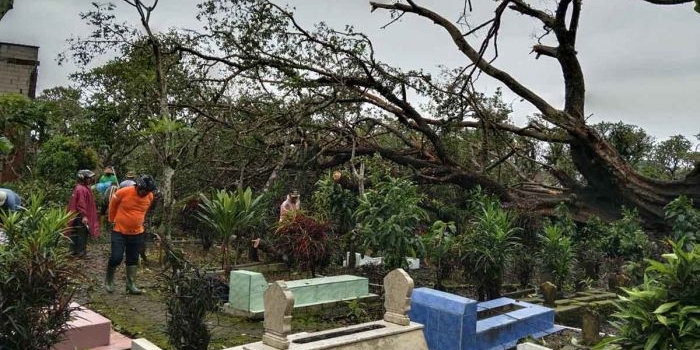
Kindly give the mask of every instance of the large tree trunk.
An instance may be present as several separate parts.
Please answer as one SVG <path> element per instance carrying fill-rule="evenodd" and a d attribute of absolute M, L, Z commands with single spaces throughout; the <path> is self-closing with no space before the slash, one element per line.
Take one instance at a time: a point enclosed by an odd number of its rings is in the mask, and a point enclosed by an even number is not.
<path fill-rule="evenodd" d="M 649 178 L 638 174 L 626 163 L 622 159 L 612 147 L 589 127 L 583 126 L 582 132 L 571 145 L 571 151 L 572 159 L 578 170 L 586 179 L 587 185 L 574 193 L 578 196 L 578 200 L 605 213 L 612 214 L 619 214 L 621 206 L 636 208 L 647 227 L 656 230 L 663 230 L 668 227 L 664 220 L 664 207 L 670 202 L 679 196 L 684 195 L 693 199 L 696 204 L 700 204 L 700 176 L 695 172 L 682 180 L 668 181 Z"/>
<path fill-rule="evenodd" d="M 524 209 L 548 211 L 560 201 L 567 201 L 579 210 L 578 216 L 582 218 L 593 214 L 607 218 L 618 217 L 622 206 L 636 208 L 647 227 L 659 230 L 665 229 L 663 209 L 669 202 L 681 195 L 689 196 L 700 206 L 700 170 L 696 169 L 685 179 L 678 181 L 664 181 L 645 177 L 635 172 L 610 144 L 585 122 L 585 87 L 583 71 L 578 60 L 575 46 L 582 0 L 559 0 L 555 12 L 539 10 L 524 2 L 502 2 L 497 10 L 493 29 L 497 31 L 507 4 L 509 9 L 531 17 L 541 22 L 556 38 L 557 46 L 535 45 L 532 50 L 539 56 L 551 57 L 558 61 L 564 78 L 565 104 L 563 109 L 555 108 L 541 97 L 508 74 L 492 65 L 483 55 L 470 44 L 457 26 L 446 18 L 409 0 L 408 4 L 370 2 L 373 10 L 384 9 L 410 13 L 429 19 L 446 30 L 460 51 L 482 72 L 496 79 L 539 110 L 543 119 L 564 131 L 568 134 L 572 161 L 586 182 L 569 188 L 559 193 L 543 193 L 533 196 L 529 193 L 504 187 L 495 182 L 472 173 L 460 174 L 451 178 L 453 182 L 468 186 L 484 184 L 504 200 Z M 681 3 L 687 0 L 663 0 L 664 3 Z"/>
<path fill-rule="evenodd" d="M 163 170 L 163 184 L 162 188 L 163 202 L 163 219 L 161 224 L 164 228 L 160 231 L 170 237 L 174 212 L 174 202 L 173 187 L 175 171 L 170 165 L 166 164 Z"/>

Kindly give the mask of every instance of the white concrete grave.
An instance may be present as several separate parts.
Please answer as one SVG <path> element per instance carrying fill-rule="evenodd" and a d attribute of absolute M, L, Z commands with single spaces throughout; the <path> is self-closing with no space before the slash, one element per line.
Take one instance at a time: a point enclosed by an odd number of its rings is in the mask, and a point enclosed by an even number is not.
<path fill-rule="evenodd" d="M 368 255 L 363 256 L 359 253 L 355 253 L 355 267 L 377 265 L 383 264 L 383 257 L 371 257 Z M 411 257 L 406 257 L 406 262 L 407 260 L 409 270 L 415 270 L 420 268 L 420 259 Z M 346 252 L 346 256 L 343 262 L 343 267 L 347 267 L 350 255 L 350 252 Z"/>

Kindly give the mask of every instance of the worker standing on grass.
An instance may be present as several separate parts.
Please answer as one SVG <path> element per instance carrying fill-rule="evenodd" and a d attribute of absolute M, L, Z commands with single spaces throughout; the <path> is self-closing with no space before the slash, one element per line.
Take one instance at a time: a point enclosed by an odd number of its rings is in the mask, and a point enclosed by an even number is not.
<path fill-rule="evenodd" d="M 130 294 L 142 294 L 141 290 L 135 285 L 135 280 L 140 249 L 145 242 L 144 225 L 145 217 L 154 200 L 154 193 L 157 189 L 154 179 L 149 175 L 142 175 L 135 180 L 135 185 L 118 189 L 109 204 L 109 222 L 113 223 L 114 227 L 111 233 L 111 254 L 108 262 L 105 281 L 106 292 L 112 293 L 114 289 L 114 276 L 116 269 L 125 257 L 126 273 L 126 292 Z"/>

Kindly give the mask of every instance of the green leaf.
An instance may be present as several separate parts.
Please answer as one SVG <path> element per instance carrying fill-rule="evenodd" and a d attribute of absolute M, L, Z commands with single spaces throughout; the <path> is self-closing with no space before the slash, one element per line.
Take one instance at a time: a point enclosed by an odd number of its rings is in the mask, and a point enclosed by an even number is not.
<path fill-rule="evenodd" d="M 673 301 L 675 302 L 671 302 L 665 303 L 659 306 L 653 313 L 658 314 L 662 314 L 666 312 L 672 308 L 679 304 L 679 301 Z"/>
<path fill-rule="evenodd" d="M 655 333 L 647 337 L 647 340 L 645 345 L 644 350 L 653 350 L 655 346 L 658 342 L 661 336 L 661 333 Z"/>

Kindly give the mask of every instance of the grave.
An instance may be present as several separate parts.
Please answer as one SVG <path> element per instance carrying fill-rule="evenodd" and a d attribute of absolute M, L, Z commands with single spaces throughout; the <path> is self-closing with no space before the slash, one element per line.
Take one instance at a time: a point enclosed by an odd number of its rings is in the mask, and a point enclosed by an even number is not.
<path fill-rule="evenodd" d="M 70 350 L 79 349 L 108 350 L 129 349 L 131 341 L 130 339 L 116 332 L 112 331 L 110 320 L 95 312 L 73 302 L 72 307 L 79 308 L 71 314 L 71 319 L 68 323 L 69 328 L 65 334 L 63 341 L 53 346 L 52 350 Z"/>
<path fill-rule="evenodd" d="M 414 285 L 410 276 L 403 269 L 395 269 L 384 277 L 384 304 L 385 312 L 383 320 L 371 322 L 324 331 L 311 333 L 303 332 L 291 335 L 292 311 L 295 305 L 295 297 L 284 281 L 277 281 L 269 285 L 264 292 L 264 333 L 261 341 L 224 350 L 371 350 L 379 349 L 386 350 L 429 350 L 423 334 L 423 325 L 411 321 L 407 315 L 411 302 L 411 296 Z M 141 338 L 133 341 L 132 350 L 161 350 L 146 339 Z"/>
<path fill-rule="evenodd" d="M 296 297 L 285 282 L 278 281 L 270 285 L 265 292 L 265 319 L 264 323 L 265 333 L 261 342 L 230 348 L 225 350 L 273 350 L 278 349 L 301 350 L 368 350 L 372 349 L 395 350 L 403 350 L 409 348 L 413 350 L 428 350 L 423 334 L 422 325 L 412 322 L 406 314 L 410 306 L 410 298 L 413 288 L 413 281 L 405 271 L 398 269 L 389 273 L 384 279 L 385 299 L 385 314 L 383 320 L 319 332 L 290 334 L 291 330 L 291 312 L 294 306 Z"/>
<path fill-rule="evenodd" d="M 615 294 L 605 290 L 595 289 L 591 289 L 586 291 L 578 292 L 565 298 L 554 301 L 555 323 L 577 328 L 582 326 L 582 312 L 585 307 L 590 307 L 598 310 L 601 314 L 608 315 L 616 311 L 614 303 L 619 297 Z M 544 298 L 538 296 L 521 299 L 523 301 L 538 304 L 545 304 Z"/>
<path fill-rule="evenodd" d="M 360 253 L 355 253 L 355 267 L 368 266 L 375 265 L 379 265 L 383 264 L 383 257 L 371 257 L 367 255 L 362 256 Z M 406 260 L 408 265 L 408 269 L 411 270 L 420 269 L 420 261 L 418 258 L 406 257 Z M 343 267 L 347 267 L 350 256 L 350 252 L 346 252 L 346 256 L 343 262 Z"/>
<path fill-rule="evenodd" d="M 294 294 L 295 300 L 294 307 L 299 308 L 343 301 L 354 300 L 360 298 L 377 297 L 369 292 L 369 284 L 367 278 L 349 275 L 327 277 L 287 281 L 286 286 Z M 264 310 L 264 300 L 263 295 L 269 284 L 261 273 L 242 270 L 231 271 L 229 282 L 229 301 L 224 308 L 228 313 L 249 317 L 258 317 L 262 315 Z"/>
<path fill-rule="evenodd" d="M 479 350 L 502 349 L 515 346 L 518 339 L 528 336 L 540 337 L 560 330 L 554 323 L 554 311 L 548 308 L 519 301 L 508 298 L 501 298 L 479 303 L 471 299 L 427 288 L 419 288 L 413 291 L 411 309 L 409 315 L 412 320 L 425 325 L 424 332 L 430 350 Z"/>

